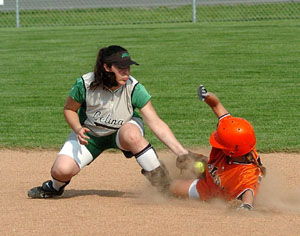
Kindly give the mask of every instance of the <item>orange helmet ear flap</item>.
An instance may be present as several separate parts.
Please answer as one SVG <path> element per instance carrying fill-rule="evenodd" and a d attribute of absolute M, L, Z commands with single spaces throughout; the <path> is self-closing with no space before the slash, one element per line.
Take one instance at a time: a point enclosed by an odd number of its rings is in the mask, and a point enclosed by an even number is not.
<path fill-rule="evenodd" d="M 213 147 L 217 148 L 222 149 L 225 154 L 232 157 L 237 157 L 242 156 L 250 152 L 254 148 L 256 143 L 256 139 L 254 131 L 252 125 L 246 120 L 242 118 L 232 117 L 228 118 L 221 119 L 219 123 L 216 131 L 211 134 L 210 139 L 210 143 Z"/>

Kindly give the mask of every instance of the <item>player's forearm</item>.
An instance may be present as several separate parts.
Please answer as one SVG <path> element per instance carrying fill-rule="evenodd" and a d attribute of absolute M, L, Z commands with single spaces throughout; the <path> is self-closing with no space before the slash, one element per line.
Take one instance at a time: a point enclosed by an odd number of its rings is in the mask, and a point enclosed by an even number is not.
<path fill-rule="evenodd" d="M 159 123 L 161 123 L 154 126 L 150 127 L 151 131 L 157 136 L 159 140 L 163 142 L 176 156 L 187 154 L 188 152 L 180 143 L 176 138 L 175 136 L 167 124 L 161 120 Z"/>
<path fill-rule="evenodd" d="M 179 156 L 179 155 L 183 155 L 188 153 L 188 151 L 182 147 L 182 146 L 176 138 L 175 136 L 167 124 L 161 119 L 160 119 L 152 105 L 151 101 L 150 101 L 141 109 L 140 110 L 144 120 L 149 127 L 151 131 L 155 134 L 157 138 L 161 141 L 175 154 Z"/>
<path fill-rule="evenodd" d="M 65 119 L 69 126 L 73 129 L 75 133 L 79 133 L 78 132 L 82 127 L 80 123 L 79 118 L 77 112 L 73 111 L 74 110 L 64 109 L 64 115 Z"/>
<path fill-rule="evenodd" d="M 219 100 L 218 97 L 214 94 L 210 92 L 209 92 L 207 97 L 205 98 L 205 102 L 210 106 L 212 110 L 218 118 L 225 114 L 229 113 L 228 112 Z"/>

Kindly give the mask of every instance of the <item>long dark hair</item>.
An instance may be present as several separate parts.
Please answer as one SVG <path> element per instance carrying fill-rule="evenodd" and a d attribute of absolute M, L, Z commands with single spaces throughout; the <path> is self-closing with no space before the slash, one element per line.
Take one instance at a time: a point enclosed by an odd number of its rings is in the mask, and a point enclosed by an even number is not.
<path fill-rule="evenodd" d="M 107 72 L 104 67 L 104 64 L 107 64 L 108 68 L 112 66 L 112 63 L 106 62 L 106 58 L 116 53 L 120 52 L 127 51 L 127 50 L 120 46 L 114 45 L 111 46 L 102 48 L 99 50 L 96 62 L 94 69 L 94 73 L 95 79 L 90 85 L 90 89 L 94 89 L 100 86 L 101 87 L 105 86 L 109 88 L 113 87 L 118 85 L 115 75 L 113 72 Z"/>

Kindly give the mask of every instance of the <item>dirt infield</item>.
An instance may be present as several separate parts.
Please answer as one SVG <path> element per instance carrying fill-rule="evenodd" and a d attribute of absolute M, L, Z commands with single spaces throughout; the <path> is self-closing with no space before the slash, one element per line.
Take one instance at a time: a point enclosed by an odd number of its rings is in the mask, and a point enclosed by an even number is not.
<path fill-rule="evenodd" d="M 207 203 L 196 201 L 161 197 L 140 173 L 140 168 L 134 158 L 126 160 L 121 153 L 105 152 L 92 164 L 81 171 L 78 175 L 74 177 L 61 198 L 55 199 L 27 199 L 27 190 L 50 178 L 50 168 L 57 155 L 57 151 L 0 150 L 1 187 L 0 194 L 1 208 L 0 231 L 0 236 L 27 235 L 81 236 L 118 235 L 169 235 L 242 236 L 300 236 L 300 154 L 289 154 L 277 153 L 261 155 L 268 172 L 267 177 L 263 180 L 259 195 L 253 212 L 243 212 L 233 209 L 240 203 L 236 202 L 226 203 L 218 201 Z M 166 163 L 172 177 L 179 177 L 179 172 L 175 167 L 175 156 L 168 151 L 159 151 L 159 156 Z M 209 149 L 200 150 L 192 150 L 206 154 L 210 153 Z"/>

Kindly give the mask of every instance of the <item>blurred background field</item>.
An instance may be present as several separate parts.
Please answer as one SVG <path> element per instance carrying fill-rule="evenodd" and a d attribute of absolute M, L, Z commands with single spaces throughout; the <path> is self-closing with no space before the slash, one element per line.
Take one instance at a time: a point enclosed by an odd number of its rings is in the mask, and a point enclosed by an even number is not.
<path fill-rule="evenodd" d="M 201 21 L 197 14 L 197 22 L 156 23 L 148 24 L 110 24 L 62 26 L 47 26 L 39 25 L 23 27 L 22 20 L 19 29 L 14 25 L 2 27 L 1 21 L 6 13 L 0 13 L 0 99 L 1 103 L 0 122 L 0 146 L 6 148 L 59 148 L 65 140 L 70 130 L 65 121 L 62 112 L 63 106 L 69 91 L 76 79 L 86 72 L 92 71 L 98 50 L 102 47 L 114 44 L 121 45 L 128 49 L 133 59 L 139 62 L 141 66 L 132 66 L 131 74 L 143 84 L 152 96 L 152 101 L 160 117 L 167 122 L 179 140 L 186 146 L 209 146 L 208 137 L 216 127 L 217 119 L 205 103 L 201 103 L 197 98 L 197 89 L 199 84 L 204 84 L 208 90 L 217 94 L 222 102 L 232 115 L 247 118 L 253 125 L 258 138 L 257 149 L 262 152 L 285 151 L 300 151 L 299 135 L 300 101 L 299 91 L 300 81 L 299 57 L 300 53 L 300 20 L 296 18 L 300 11 L 294 8 L 298 13 L 292 17 L 263 18 L 227 20 Z M 151 143 L 157 148 L 165 148 L 147 128 L 146 134 Z"/>
<path fill-rule="evenodd" d="M 108 25 L 158 23 L 206 22 L 243 21 L 271 20 L 278 19 L 300 19 L 300 0 L 69 0 L 65 1 L 55 0 L 0 0 L 0 27 L 64 26 L 95 25 Z"/>

